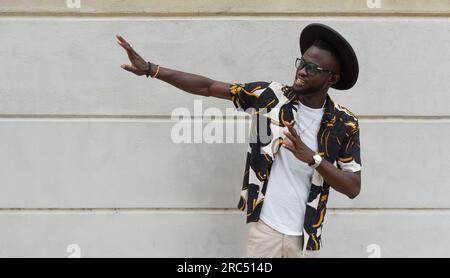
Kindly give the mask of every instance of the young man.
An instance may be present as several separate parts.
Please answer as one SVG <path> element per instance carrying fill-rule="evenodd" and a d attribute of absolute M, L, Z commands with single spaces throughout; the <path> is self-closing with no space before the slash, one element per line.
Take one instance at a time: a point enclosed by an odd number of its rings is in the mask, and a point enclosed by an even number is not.
<path fill-rule="evenodd" d="M 146 61 L 121 36 L 117 36 L 118 42 L 127 52 L 131 65 L 121 65 L 122 68 L 137 75 L 145 75 L 157 78 L 189 93 L 232 100 L 235 106 L 245 110 L 252 109 L 257 128 L 250 143 L 247 159 L 243 186 L 238 207 L 247 211 L 247 221 L 249 228 L 247 251 L 249 257 L 317 257 L 321 244 L 321 234 L 330 187 L 354 199 L 359 194 L 361 186 L 361 170 L 358 120 L 351 112 L 333 102 L 327 92 L 330 87 L 340 90 L 350 89 L 357 81 L 359 68 L 357 58 L 350 44 L 339 34 L 329 27 L 322 24 L 311 24 L 303 29 L 300 38 L 300 48 L 303 56 L 295 61 L 296 69 L 293 85 L 288 86 L 275 82 L 256 82 L 244 84 L 231 84 L 213 80 L 205 77 L 161 67 Z"/>

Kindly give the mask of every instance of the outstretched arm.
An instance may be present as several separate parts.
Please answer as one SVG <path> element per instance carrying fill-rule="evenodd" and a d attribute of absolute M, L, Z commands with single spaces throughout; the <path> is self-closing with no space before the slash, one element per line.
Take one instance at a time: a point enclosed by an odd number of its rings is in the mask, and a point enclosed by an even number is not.
<path fill-rule="evenodd" d="M 170 69 L 168 68 L 160 67 L 155 78 L 157 78 L 178 88 L 186 92 L 197 95 L 206 96 L 210 96 L 230 100 L 231 98 L 229 91 L 230 84 L 228 83 L 218 81 L 202 76 L 185 72 Z M 150 66 L 147 61 L 142 58 L 124 38 L 119 35 L 116 35 L 117 43 L 125 49 L 132 65 L 125 64 L 121 65 L 123 69 L 140 76 L 150 73 L 151 76 L 155 76 L 157 69 L 157 65 L 150 63 Z"/>

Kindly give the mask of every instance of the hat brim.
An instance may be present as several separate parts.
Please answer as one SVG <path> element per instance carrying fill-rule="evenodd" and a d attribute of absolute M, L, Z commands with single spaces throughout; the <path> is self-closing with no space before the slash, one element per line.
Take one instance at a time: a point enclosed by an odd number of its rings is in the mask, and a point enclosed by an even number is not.
<path fill-rule="evenodd" d="M 347 90 L 353 87 L 358 79 L 359 71 L 359 66 L 356 54 L 351 46 L 343 36 L 331 28 L 323 24 L 318 23 L 314 23 L 305 27 L 302 31 L 300 37 L 300 49 L 302 54 L 313 44 L 315 40 L 322 40 L 334 47 L 337 52 L 341 67 L 340 80 L 331 87 L 340 90 Z"/>

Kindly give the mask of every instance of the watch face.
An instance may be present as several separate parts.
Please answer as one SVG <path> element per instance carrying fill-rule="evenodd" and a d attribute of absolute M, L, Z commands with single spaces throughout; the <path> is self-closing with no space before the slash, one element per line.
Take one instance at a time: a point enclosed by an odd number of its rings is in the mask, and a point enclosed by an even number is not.
<path fill-rule="evenodd" d="M 321 163 L 322 159 L 322 157 L 318 154 L 317 154 L 313 156 L 313 158 L 315 162 L 314 166 L 316 167 Z"/>

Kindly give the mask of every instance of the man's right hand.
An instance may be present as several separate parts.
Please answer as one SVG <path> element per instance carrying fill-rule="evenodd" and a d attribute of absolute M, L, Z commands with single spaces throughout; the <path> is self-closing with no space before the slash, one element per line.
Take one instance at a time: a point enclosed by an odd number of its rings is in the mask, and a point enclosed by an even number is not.
<path fill-rule="evenodd" d="M 204 96 L 210 96 L 230 100 L 231 98 L 229 91 L 230 84 L 224 82 L 216 81 L 206 77 L 181 71 L 174 70 L 167 68 L 159 67 L 158 75 L 156 78 L 189 93 Z M 125 64 L 121 65 L 122 68 L 135 74 L 140 76 L 143 75 L 148 74 L 149 67 L 149 63 L 144 60 L 132 47 L 126 40 L 119 35 L 116 35 L 117 43 L 125 49 L 128 55 L 131 65 L 127 65 Z M 155 76 L 157 69 L 157 67 L 152 63 L 150 72 L 151 76 Z"/>
<path fill-rule="evenodd" d="M 131 72 L 139 76 L 146 75 L 149 69 L 149 64 L 133 49 L 132 45 L 127 42 L 124 38 L 119 35 L 116 35 L 117 41 L 117 43 L 125 49 L 129 58 L 131 65 L 123 64 L 121 66 L 123 69 Z"/>

